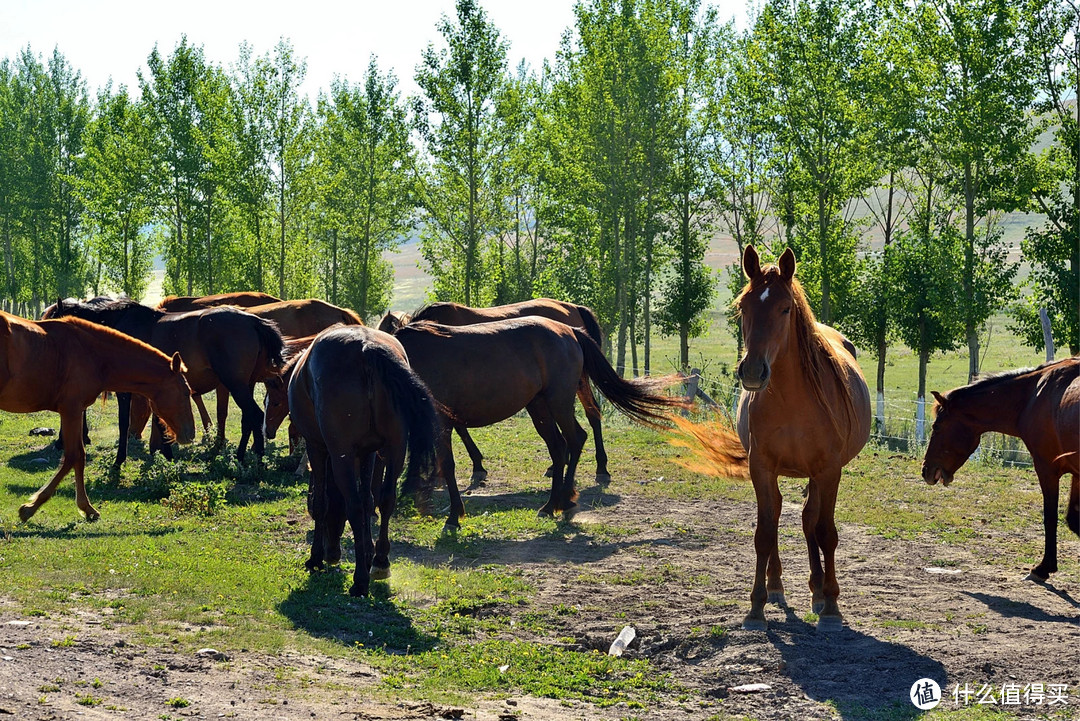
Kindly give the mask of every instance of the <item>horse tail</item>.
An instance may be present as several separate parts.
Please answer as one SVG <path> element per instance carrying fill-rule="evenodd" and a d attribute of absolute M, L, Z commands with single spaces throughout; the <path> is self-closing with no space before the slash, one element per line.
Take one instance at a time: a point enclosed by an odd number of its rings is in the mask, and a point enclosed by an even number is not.
<path fill-rule="evenodd" d="M 691 450 L 690 458 L 679 457 L 675 461 L 689 470 L 710 475 L 734 478 L 749 479 L 748 454 L 737 435 L 729 428 L 719 422 L 695 423 L 680 417 L 672 418 L 679 432 L 677 436 L 669 440 L 670 445 Z"/>
<path fill-rule="evenodd" d="M 660 391 L 681 380 L 677 375 L 638 378 L 631 380 L 621 378 L 607 360 L 597 343 L 581 328 L 573 327 L 573 331 L 583 354 L 585 372 L 600 391 L 613 405 L 630 418 L 647 425 L 661 427 L 671 420 L 667 409 L 684 407 L 685 403 L 679 398 L 661 395 Z"/>
<path fill-rule="evenodd" d="M 428 388 L 405 361 L 388 350 L 367 354 L 374 375 L 386 389 L 389 398 L 407 433 L 408 462 L 405 471 L 405 480 L 401 490 L 402 494 L 416 491 L 422 483 L 430 483 L 436 472 L 436 443 L 439 425 L 432 396 Z"/>
<path fill-rule="evenodd" d="M 256 380 L 260 382 L 270 378 L 279 376 L 287 362 L 286 344 L 276 323 L 268 319 L 247 313 L 252 319 L 253 327 L 256 332 L 262 352 L 261 357 L 262 362 L 257 370 L 257 376 Z"/>
<path fill-rule="evenodd" d="M 589 336 L 599 347 L 603 348 L 603 336 L 602 331 L 595 314 L 593 310 L 587 306 L 579 305 L 578 310 L 581 317 L 584 329 Z"/>
<path fill-rule="evenodd" d="M 1072 477 L 1071 489 L 1069 501 L 1066 513 L 1066 519 L 1068 527 L 1076 534 L 1080 536 L 1080 478 L 1076 472 L 1073 472 Z"/>

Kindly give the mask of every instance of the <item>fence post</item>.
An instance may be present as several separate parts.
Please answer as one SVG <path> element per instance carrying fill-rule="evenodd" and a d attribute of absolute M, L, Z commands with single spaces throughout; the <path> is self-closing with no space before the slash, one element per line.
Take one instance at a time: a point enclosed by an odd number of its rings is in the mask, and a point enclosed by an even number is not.
<path fill-rule="evenodd" d="M 1054 361 L 1054 356 L 1055 350 L 1050 321 L 1048 314 L 1045 308 L 1040 308 L 1039 313 L 1044 339 L 1044 344 L 1046 351 L 1046 362 Z"/>
<path fill-rule="evenodd" d="M 694 401 L 698 392 L 700 381 L 700 370 L 696 368 L 691 368 L 689 376 L 684 376 L 685 402 L 688 407 L 681 411 L 684 416 L 689 416 L 689 407 Z"/>
<path fill-rule="evenodd" d="M 924 442 L 925 420 L 925 398 L 921 396 L 917 398 L 916 407 L 916 437 L 917 443 L 921 446 Z"/>

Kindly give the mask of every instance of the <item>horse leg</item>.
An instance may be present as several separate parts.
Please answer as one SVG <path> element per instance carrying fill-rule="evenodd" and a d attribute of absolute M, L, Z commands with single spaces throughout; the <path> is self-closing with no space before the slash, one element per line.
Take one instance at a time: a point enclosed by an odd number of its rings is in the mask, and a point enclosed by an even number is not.
<path fill-rule="evenodd" d="M 1070 498 L 1066 516 L 1067 525 L 1075 534 L 1080 535 L 1080 482 L 1077 481 L 1080 477 L 1076 474 L 1072 474 Z"/>
<path fill-rule="evenodd" d="M 458 434 L 470 458 L 473 468 L 469 486 L 471 487 L 482 482 L 487 478 L 488 474 L 487 470 L 483 466 L 483 458 L 482 454 L 471 437 L 466 427 L 462 426 L 455 426 L 455 430 Z"/>
<path fill-rule="evenodd" d="M 336 450 L 330 454 L 333 482 L 343 501 L 345 515 L 353 531 L 356 562 L 353 583 L 349 590 L 349 595 L 363 597 L 368 595 L 370 579 L 370 569 L 373 553 L 370 529 L 369 501 L 365 501 L 365 496 L 370 496 L 370 477 L 364 482 L 362 469 L 359 478 L 356 469 L 356 459 L 350 454 L 344 454 Z M 370 473 L 370 457 L 363 462 L 364 469 Z"/>
<path fill-rule="evenodd" d="M 765 631 L 767 625 L 764 609 L 768 598 L 766 575 L 770 559 L 777 548 L 778 532 L 775 497 L 779 496 L 779 491 L 776 473 L 753 462 L 752 451 L 750 469 L 757 502 L 757 526 L 754 539 L 756 555 L 755 575 L 751 596 L 751 610 L 743 620 L 743 629 Z"/>
<path fill-rule="evenodd" d="M 119 426 L 119 434 L 116 458 L 113 465 L 118 468 L 123 464 L 127 457 L 128 443 L 128 436 L 130 421 L 130 414 L 132 398 L 132 393 L 117 393 L 118 416 Z"/>
<path fill-rule="evenodd" d="M 824 572 L 822 564 L 821 553 L 817 540 L 817 526 L 821 510 L 821 505 L 817 485 L 812 478 L 808 485 L 808 490 L 802 514 L 802 526 L 808 550 L 810 571 L 809 584 L 812 595 L 812 611 L 819 614 L 824 606 Z"/>
<path fill-rule="evenodd" d="M 840 469 L 815 480 L 816 489 L 819 499 L 820 509 L 815 531 L 816 540 L 823 554 L 824 566 L 824 576 L 822 590 L 824 596 L 817 626 L 818 631 L 840 630 L 843 618 L 838 606 L 839 586 L 836 576 L 835 565 L 835 552 L 838 542 L 838 535 L 834 518 L 835 506 L 840 478 Z"/>
<path fill-rule="evenodd" d="M 82 437 L 84 448 L 90 444 L 90 438 L 88 430 L 88 410 L 84 409 L 82 416 Z"/>
<path fill-rule="evenodd" d="M 252 450 L 255 455 L 261 457 L 264 453 L 264 437 L 262 431 L 264 415 L 262 410 L 254 399 L 253 386 L 234 384 L 229 387 L 229 390 L 242 412 L 242 433 L 240 443 L 237 450 L 237 459 L 242 463 L 245 454 L 248 438 L 252 437 Z"/>
<path fill-rule="evenodd" d="M 325 538 L 328 506 L 327 499 L 327 468 L 329 461 L 327 450 L 324 446 L 307 441 L 307 445 L 310 458 L 312 471 L 309 483 L 307 502 L 308 512 L 315 524 L 312 540 L 310 556 L 304 567 L 309 571 L 322 570 L 325 557 Z"/>
<path fill-rule="evenodd" d="M 385 465 L 385 471 L 380 478 L 379 472 L 383 467 L 383 461 L 376 462 L 372 478 L 373 484 L 377 478 L 381 480 L 378 501 L 380 521 L 380 529 L 371 571 L 371 579 L 382 580 L 389 578 L 390 574 L 389 550 L 390 546 L 388 535 L 389 518 L 393 514 L 396 503 L 397 479 L 404 464 L 404 445 L 399 449 L 389 449 Z"/>
<path fill-rule="evenodd" d="M 598 484 L 605 486 L 610 483 L 611 479 L 607 466 L 607 456 L 603 439 L 602 426 L 602 413 L 592 391 L 591 384 L 584 375 L 579 382 L 577 394 L 593 433 L 596 459 L 596 472 L 595 479 Z"/>
<path fill-rule="evenodd" d="M 216 412 L 217 422 L 215 447 L 220 448 L 225 444 L 225 428 L 228 416 L 229 400 L 229 389 L 223 384 L 219 384 L 216 389 Z"/>
<path fill-rule="evenodd" d="M 151 418 L 150 452 L 160 451 L 165 459 L 169 460 L 173 460 L 173 455 L 172 444 L 166 442 L 165 438 L 166 434 L 165 425 L 155 413 Z"/>
<path fill-rule="evenodd" d="M 562 510 L 570 510 L 573 514 L 573 508 L 564 508 L 562 503 L 564 474 L 567 452 L 567 443 L 557 426 L 547 400 L 540 396 L 531 401 L 526 407 L 535 428 L 547 446 L 552 463 L 551 488 L 548 501 L 538 511 L 538 516 L 553 517 L 556 512 Z"/>
<path fill-rule="evenodd" d="M 783 607 L 787 605 L 782 579 L 782 567 L 777 541 L 773 546 L 769 558 L 766 577 L 766 588 L 768 593 L 767 602 Z M 777 487 L 777 491 L 773 497 L 773 527 L 778 529 L 782 508 L 783 498 Z"/>
<path fill-rule="evenodd" d="M 1044 555 L 1041 561 L 1028 575 L 1026 579 L 1044 583 L 1051 574 L 1058 570 L 1057 557 L 1057 527 L 1058 501 L 1060 474 L 1053 468 L 1051 463 L 1035 459 L 1034 464 L 1043 496 L 1043 515 L 1045 544 L 1044 549 Z"/>
<path fill-rule="evenodd" d="M 211 419 L 204 402 L 201 394 L 193 394 L 192 399 L 198 411 L 204 430 L 204 434 L 209 432 L 211 424 Z"/>
<path fill-rule="evenodd" d="M 460 519 L 466 515 L 462 499 L 457 485 L 451 439 L 451 430 L 448 424 L 444 423 L 437 442 L 436 453 L 437 465 L 446 485 L 450 500 L 449 514 L 444 526 L 444 530 L 454 531 L 460 527 Z"/>
<path fill-rule="evenodd" d="M 85 452 L 78 426 L 81 421 L 80 409 L 70 410 L 61 413 L 61 432 L 66 428 L 68 432 L 64 434 L 65 445 L 59 468 L 52 478 L 36 492 L 19 509 L 19 516 L 23 523 L 33 516 L 41 506 L 53 496 L 60 482 L 73 467 L 78 467 L 80 477 L 85 461 Z M 79 505 L 80 509 L 91 521 L 99 516 L 87 500 L 85 506 Z M 85 489 L 82 494 L 85 499 Z"/>
<path fill-rule="evenodd" d="M 582 449 L 587 438 L 587 433 L 576 420 L 571 399 L 571 403 L 564 416 L 559 422 L 559 427 L 567 447 L 567 457 L 566 468 L 563 479 L 560 503 L 563 510 L 563 519 L 569 521 L 578 510 L 576 501 L 578 496 L 575 486 L 575 476 Z"/>

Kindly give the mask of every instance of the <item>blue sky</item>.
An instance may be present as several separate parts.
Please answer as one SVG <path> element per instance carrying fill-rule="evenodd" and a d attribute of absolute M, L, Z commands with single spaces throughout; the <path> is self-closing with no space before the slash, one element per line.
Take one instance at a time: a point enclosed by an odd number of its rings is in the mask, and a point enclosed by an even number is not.
<path fill-rule="evenodd" d="M 290 39 L 298 55 L 307 59 L 307 82 L 303 88 L 313 102 L 319 89 L 327 89 L 335 73 L 354 81 L 360 80 L 372 53 L 377 55 L 381 69 L 393 68 L 406 95 L 416 90 L 411 78 L 423 48 L 439 39 L 435 26 L 441 14 L 453 15 L 454 0 L 356 0 L 352 2 L 309 0 L 246 2 L 191 0 L 147 2 L 143 0 L 0 0 L 0 57 L 12 58 L 28 44 L 36 54 L 48 57 L 56 46 L 87 81 L 92 93 L 111 77 L 115 85 L 137 86 L 137 74 L 156 42 L 165 54 L 171 51 L 185 32 L 192 44 L 203 46 L 208 60 L 228 66 L 236 60 L 239 44 L 246 39 L 259 55 L 271 50 L 282 36 Z M 538 69 L 545 58 L 553 58 L 563 32 L 574 23 L 571 0 L 480 0 L 482 5 L 510 44 L 509 59 L 512 67 L 522 59 Z M 743 15 L 744 2 L 727 0 L 718 4 L 722 19 Z"/>

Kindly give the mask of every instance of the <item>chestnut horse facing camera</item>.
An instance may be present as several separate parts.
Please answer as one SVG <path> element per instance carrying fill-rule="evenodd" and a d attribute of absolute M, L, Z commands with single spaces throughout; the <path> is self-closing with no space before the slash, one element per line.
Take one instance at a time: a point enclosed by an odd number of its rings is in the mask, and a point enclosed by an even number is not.
<path fill-rule="evenodd" d="M 813 612 L 819 613 L 818 630 L 829 631 L 842 627 L 834 555 L 838 540 L 834 512 L 842 468 L 863 448 L 869 436 L 871 414 L 868 388 L 849 346 L 840 333 L 816 322 L 801 286 L 794 278 L 797 261 L 789 248 L 780 257 L 777 265 L 762 267 L 756 250 L 748 245 L 743 258 L 743 269 L 750 280 L 734 303 L 740 314 L 746 351 L 736 370 L 742 385 L 736 424 L 739 437 L 718 426 L 703 426 L 676 418 L 677 425 L 693 439 L 675 442 L 695 449 L 702 462 L 689 466 L 721 475 L 750 475 L 755 491 L 758 512 L 754 543 L 757 557 L 750 613 L 744 618 L 744 629 L 765 630 L 765 602 L 785 603 L 778 546 L 778 527 L 782 502 L 777 477 L 809 478 L 801 521 L 809 555 Z"/>
<path fill-rule="evenodd" d="M 976 449 L 984 432 L 997 432 L 1021 438 L 1030 453 L 1042 492 L 1045 541 L 1043 559 L 1030 573 L 1027 579 L 1045 582 L 1057 569 L 1057 534 L 1059 485 L 1062 474 L 1072 474 L 1071 489 L 1066 521 L 1071 530 L 1080 535 L 1080 363 L 1077 356 L 1031 368 L 989 377 L 942 394 L 935 392 L 935 415 L 922 469 L 923 478 L 927 483 L 949 485 L 955 473 Z"/>
<path fill-rule="evenodd" d="M 146 344 L 114 330 L 75 318 L 34 322 L 0 312 L 0 409 L 18 413 L 47 410 L 60 413 L 63 442 L 63 457 L 57 473 L 19 509 L 20 518 L 25 522 L 54 494 L 61 480 L 74 468 L 77 506 L 83 515 L 92 521 L 100 515 L 90 503 L 84 485 L 85 449 L 81 430 L 84 410 L 104 391 L 135 393 L 148 397 L 152 406 L 179 443 L 190 443 L 196 435 L 189 388 L 183 374 L 184 368 L 178 353 L 168 356 Z"/>

